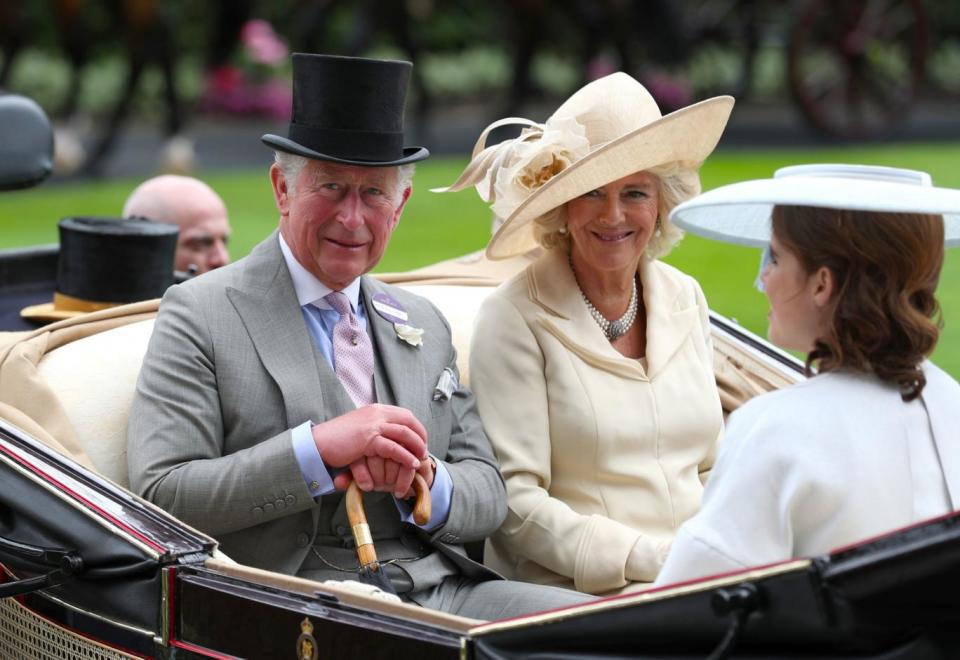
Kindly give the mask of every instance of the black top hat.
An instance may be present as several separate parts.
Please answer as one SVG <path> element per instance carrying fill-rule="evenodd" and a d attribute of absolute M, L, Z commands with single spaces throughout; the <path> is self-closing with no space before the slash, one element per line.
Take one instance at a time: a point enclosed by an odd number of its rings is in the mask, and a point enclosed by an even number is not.
<path fill-rule="evenodd" d="M 403 147 L 403 118 L 405 97 L 412 66 L 410 62 L 298 53 L 293 53 L 293 110 L 287 138 L 266 133 L 261 140 L 272 148 L 314 159 L 364 166 L 391 166 L 415 162 L 430 156 L 426 147 Z"/>
<path fill-rule="evenodd" d="M 174 263 L 178 234 L 178 226 L 137 218 L 118 219 L 81 217 L 64 219 L 59 222 L 60 245 L 56 289 L 53 302 L 27 307 L 20 311 L 23 318 L 39 321 L 61 320 L 83 313 L 127 303 L 161 297 L 174 280 Z"/>

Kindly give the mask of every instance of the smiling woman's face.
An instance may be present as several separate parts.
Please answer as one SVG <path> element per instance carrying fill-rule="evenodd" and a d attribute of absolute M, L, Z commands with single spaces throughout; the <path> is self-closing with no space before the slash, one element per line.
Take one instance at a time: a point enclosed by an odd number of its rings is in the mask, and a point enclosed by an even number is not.
<path fill-rule="evenodd" d="M 586 275 L 590 272 L 625 270 L 635 272 L 641 257 L 656 227 L 659 203 L 659 184 L 655 175 L 639 171 L 591 191 L 567 203 L 567 223 L 571 241 L 572 256 L 577 266 L 578 275 Z"/>

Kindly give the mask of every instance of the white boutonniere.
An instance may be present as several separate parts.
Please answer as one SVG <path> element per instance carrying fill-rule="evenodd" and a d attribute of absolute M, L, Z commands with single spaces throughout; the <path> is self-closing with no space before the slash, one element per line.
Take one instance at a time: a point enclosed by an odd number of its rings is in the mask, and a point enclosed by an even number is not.
<path fill-rule="evenodd" d="M 418 328 L 402 323 L 395 323 L 394 327 L 397 334 L 398 338 L 415 347 L 420 347 L 423 343 L 423 338 L 424 331 L 422 328 Z"/>

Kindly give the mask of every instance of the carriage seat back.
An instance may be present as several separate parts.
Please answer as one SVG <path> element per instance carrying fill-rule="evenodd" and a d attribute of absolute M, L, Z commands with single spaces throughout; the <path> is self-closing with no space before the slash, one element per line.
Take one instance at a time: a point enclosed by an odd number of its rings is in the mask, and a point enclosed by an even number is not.
<path fill-rule="evenodd" d="M 60 402 L 82 446 L 99 473 L 125 488 L 129 487 L 127 468 L 126 427 L 135 387 L 154 321 L 149 319 L 111 329 L 67 344 L 47 353 L 38 364 L 38 371 Z"/>
<path fill-rule="evenodd" d="M 154 322 L 151 318 L 122 325 L 69 342 L 45 354 L 38 363 L 37 370 L 60 403 L 80 445 L 98 471 L 121 486 L 128 487 L 126 428 L 137 380 Z M 793 379 L 773 368 L 730 337 L 714 328 L 714 363 L 724 411 L 728 413 L 753 396 L 788 385 Z M 481 303 L 493 290 L 494 286 L 479 286 L 408 282 L 403 287 L 432 301 L 445 316 L 450 324 L 462 383 L 469 385 L 468 359 L 475 315 Z"/>
<path fill-rule="evenodd" d="M 81 445 L 98 472 L 123 487 L 128 488 L 126 428 L 138 376 L 155 320 L 149 319 L 114 328 L 73 341 L 46 353 L 37 365 L 37 371 L 59 401 Z M 455 287 L 440 285 L 419 285 L 409 287 L 413 292 L 430 298 L 447 317 L 451 325 L 462 381 L 466 382 L 468 353 L 475 312 L 483 298 L 491 291 L 492 287 Z"/>

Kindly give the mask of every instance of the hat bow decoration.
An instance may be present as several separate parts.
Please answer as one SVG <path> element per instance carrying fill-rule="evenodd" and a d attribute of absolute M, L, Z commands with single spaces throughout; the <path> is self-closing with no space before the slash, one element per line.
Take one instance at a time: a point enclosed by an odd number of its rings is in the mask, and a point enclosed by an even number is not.
<path fill-rule="evenodd" d="M 484 129 L 474 147 L 470 162 L 457 180 L 448 187 L 432 189 L 433 192 L 455 192 L 474 185 L 481 198 L 491 205 L 491 209 L 499 218 L 507 218 L 534 191 L 588 153 L 591 147 L 584 126 L 573 117 L 551 117 L 543 125 L 524 118 L 510 117 L 493 122 Z M 488 147 L 485 143 L 493 130 L 508 125 L 521 125 L 525 127 L 519 136 Z"/>

